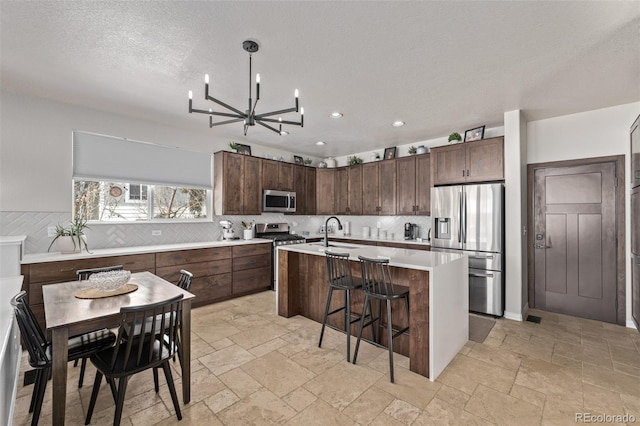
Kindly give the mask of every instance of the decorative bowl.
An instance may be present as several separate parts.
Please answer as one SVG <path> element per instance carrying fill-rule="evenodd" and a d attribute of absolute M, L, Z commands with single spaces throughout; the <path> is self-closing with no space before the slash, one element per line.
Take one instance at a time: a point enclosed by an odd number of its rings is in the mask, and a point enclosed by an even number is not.
<path fill-rule="evenodd" d="M 121 270 L 117 270 L 115 271 L 111 271 L 92 274 L 89 278 L 89 281 L 92 287 L 104 291 L 114 291 L 125 285 L 129 280 L 131 275 L 131 271 Z"/>

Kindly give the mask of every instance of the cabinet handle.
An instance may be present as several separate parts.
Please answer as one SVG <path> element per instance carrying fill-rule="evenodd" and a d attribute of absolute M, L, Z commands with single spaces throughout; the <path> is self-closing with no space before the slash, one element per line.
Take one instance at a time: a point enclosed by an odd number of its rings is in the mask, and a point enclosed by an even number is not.
<path fill-rule="evenodd" d="M 462 173 L 462 177 L 465 177 L 465 171 L 463 168 Z"/>
<path fill-rule="evenodd" d="M 469 177 L 470 175 L 468 168 L 467 171 L 466 176 Z"/>

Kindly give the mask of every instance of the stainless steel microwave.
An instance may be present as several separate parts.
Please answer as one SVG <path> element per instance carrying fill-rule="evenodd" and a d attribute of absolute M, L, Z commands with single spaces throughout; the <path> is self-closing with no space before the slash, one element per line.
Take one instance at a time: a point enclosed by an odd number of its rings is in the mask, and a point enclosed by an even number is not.
<path fill-rule="evenodd" d="M 273 190 L 263 190 L 263 195 L 262 212 L 277 212 L 296 213 L 296 193 L 292 192 Z"/>

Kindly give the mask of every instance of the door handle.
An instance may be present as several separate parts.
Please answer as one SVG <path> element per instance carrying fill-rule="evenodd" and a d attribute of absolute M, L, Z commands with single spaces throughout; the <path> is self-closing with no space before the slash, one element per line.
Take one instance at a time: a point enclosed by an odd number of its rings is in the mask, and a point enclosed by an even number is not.
<path fill-rule="evenodd" d="M 483 274 L 473 273 L 469 273 L 469 276 L 473 277 L 486 278 L 493 278 L 494 276 L 495 275 L 490 273 L 488 274 Z"/>
<path fill-rule="evenodd" d="M 536 244 L 534 244 L 534 248 L 538 249 L 542 249 L 551 248 L 551 246 L 548 246 L 544 244 L 540 243 Z"/>
<path fill-rule="evenodd" d="M 482 256 L 472 255 L 474 256 L 469 256 L 470 259 L 478 259 L 482 260 L 487 259 L 493 259 L 494 257 L 494 255 L 488 255 Z"/>

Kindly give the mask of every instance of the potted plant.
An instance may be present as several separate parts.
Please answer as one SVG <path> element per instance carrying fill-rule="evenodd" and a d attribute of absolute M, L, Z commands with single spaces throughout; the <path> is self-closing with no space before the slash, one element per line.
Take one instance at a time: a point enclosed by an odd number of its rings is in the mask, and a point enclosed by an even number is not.
<path fill-rule="evenodd" d="M 312 163 L 312 159 L 307 157 L 308 158 L 305 158 L 303 162 L 305 164 L 303 165 L 310 166 Z"/>
<path fill-rule="evenodd" d="M 237 153 L 239 148 L 239 144 L 233 141 L 229 141 L 229 145 L 232 151 L 233 152 Z"/>
<path fill-rule="evenodd" d="M 363 163 L 363 159 L 357 156 L 352 156 L 348 157 L 348 164 L 352 166 L 355 165 Z"/>
<path fill-rule="evenodd" d="M 249 221 L 249 222 L 242 221 L 243 231 L 243 236 L 244 240 L 251 240 L 253 237 L 253 225 L 254 225 L 253 221 Z"/>
<path fill-rule="evenodd" d="M 81 251 L 83 248 L 88 252 L 89 252 L 85 235 L 84 234 L 84 230 L 89 228 L 87 225 L 87 221 L 78 216 L 76 216 L 72 222 L 67 226 L 57 225 L 55 231 L 55 235 L 48 249 L 49 252 L 55 242 L 57 247 L 62 253 L 73 253 Z"/>
<path fill-rule="evenodd" d="M 461 142 L 462 140 L 462 138 L 460 134 L 456 132 L 449 134 L 448 141 L 450 143 L 454 143 Z"/>
<path fill-rule="evenodd" d="M 415 155 L 417 152 L 417 148 L 413 145 L 409 147 L 408 152 L 411 155 Z"/>

